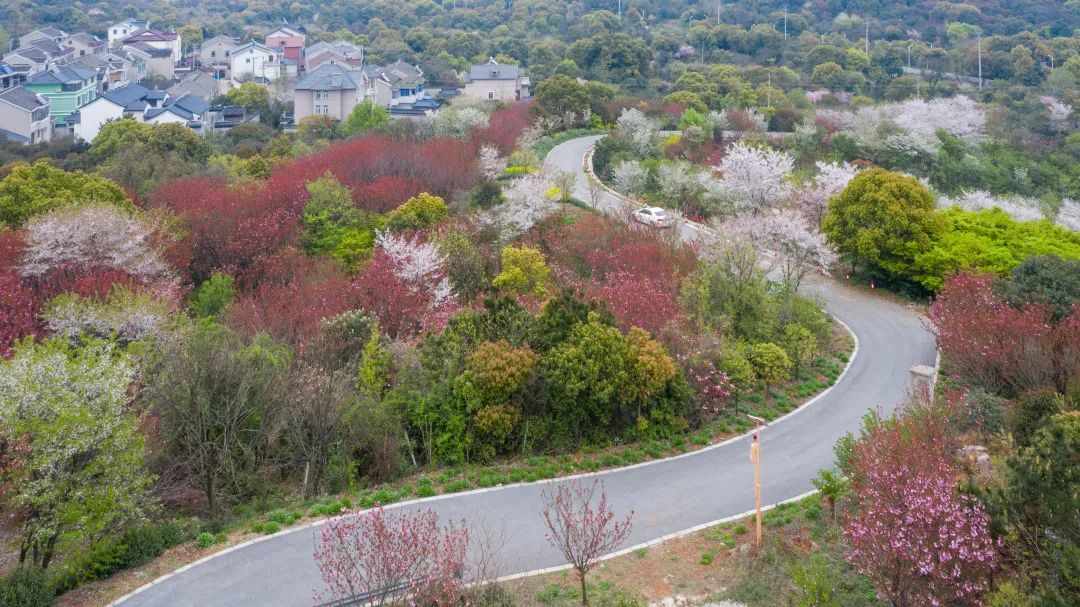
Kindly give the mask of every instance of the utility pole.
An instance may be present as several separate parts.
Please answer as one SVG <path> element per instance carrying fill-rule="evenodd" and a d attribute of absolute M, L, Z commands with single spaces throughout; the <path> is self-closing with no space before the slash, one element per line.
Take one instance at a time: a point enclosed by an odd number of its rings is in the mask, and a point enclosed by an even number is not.
<path fill-rule="evenodd" d="M 767 92 L 767 107 L 771 108 L 771 71 L 768 75 Z"/>
<path fill-rule="evenodd" d="M 621 0 L 618 0 L 618 7 L 617 9 L 618 19 L 621 23 L 621 17 L 622 13 L 621 6 Z"/>
<path fill-rule="evenodd" d="M 783 20 L 783 27 L 784 39 L 787 40 L 788 38 L 788 30 L 787 26 L 788 16 L 788 6 L 789 5 L 785 4 Z"/>
<path fill-rule="evenodd" d="M 721 0 L 717 0 L 717 26 L 719 27 L 721 23 Z"/>
<path fill-rule="evenodd" d="M 913 42 L 909 41 L 909 44 L 907 48 L 907 66 L 909 70 L 910 70 L 912 66 L 911 61 L 911 54 Z"/>
<path fill-rule="evenodd" d="M 865 20 L 864 49 L 864 51 L 869 58 L 869 40 L 868 36 L 869 30 L 869 20 L 867 17 Z"/>
<path fill-rule="evenodd" d="M 979 90 L 981 91 L 983 88 L 983 78 L 982 63 L 981 40 L 981 31 L 980 31 L 977 38 L 978 50 L 978 68 Z"/>
<path fill-rule="evenodd" d="M 748 417 L 757 423 L 757 430 L 754 434 L 750 448 L 750 460 L 754 467 L 755 520 L 755 537 L 756 547 L 760 550 L 763 544 L 762 527 L 761 468 L 761 448 L 760 437 L 762 425 L 767 425 L 765 420 L 759 417 L 747 414 Z"/>

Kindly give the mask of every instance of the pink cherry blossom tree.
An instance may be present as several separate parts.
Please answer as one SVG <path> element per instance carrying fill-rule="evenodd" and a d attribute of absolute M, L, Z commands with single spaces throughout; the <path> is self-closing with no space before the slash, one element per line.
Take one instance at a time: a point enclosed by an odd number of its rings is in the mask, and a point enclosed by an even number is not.
<path fill-rule="evenodd" d="M 857 442 L 851 454 L 851 491 L 855 504 L 855 512 L 846 522 L 844 533 L 848 544 L 847 558 L 857 571 L 869 577 L 882 597 L 894 607 L 958 605 L 983 605 L 982 596 L 997 565 L 997 550 L 989 532 L 989 518 L 981 502 L 957 491 L 957 469 L 950 458 L 940 415 L 906 415 L 895 421 L 879 423 Z"/>
<path fill-rule="evenodd" d="M 773 205 L 789 198 L 792 193 L 791 174 L 794 167 L 794 160 L 788 153 L 767 149 L 759 149 L 740 142 L 732 146 L 716 168 L 722 174 L 724 183 L 743 203 L 739 206 L 756 212 L 769 205 Z"/>
<path fill-rule="evenodd" d="M 458 604 L 463 590 L 469 532 L 463 521 L 440 526 L 438 516 L 430 509 L 413 513 L 402 511 L 387 514 L 381 506 L 365 512 L 354 512 L 330 519 L 324 524 L 317 541 L 314 556 L 326 589 L 326 597 L 316 591 L 316 601 L 335 601 L 366 595 L 365 604 L 384 605 L 390 604 L 427 605 L 450 607 Z"/>
<path fill-rule="evenodd" d="M 632 528 L 632 511 L 621 520 L 617 520 L 615 514 L 608 504 L 603 482 L 595 480 L 588 481 L 580 480 L 557 485 L 554 490 L 543 490 L 542 495 L 543 507 L 542 516 L 548 529 L 547 539 L 571 565 L 578 575 L 581 588 L 583 606 L 588 606 L 586 575 L 601 557 L 611 552 L 626 540 Z"/>

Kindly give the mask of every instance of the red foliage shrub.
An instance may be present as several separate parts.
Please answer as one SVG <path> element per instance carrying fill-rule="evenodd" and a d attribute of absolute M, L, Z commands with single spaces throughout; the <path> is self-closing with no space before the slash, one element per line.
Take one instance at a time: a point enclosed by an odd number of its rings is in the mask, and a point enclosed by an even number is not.
<path fill-rule="evenodd" d="M 135 290 L 145 289 L 146 285 L 125 272 L 105 267 L 90 267 L 71 264 L 52 269 L 41 277 L 24 278 L 15 270 L 0 271 L 0 356 L 9 356 L 12 343 L 25 336 L 43 337 L 47 332 L 40 316 L 45 306 L 55 296 L 70 292 L 86 297 L 104 298 L 115 286 L 122 285 Z"/>
<path fill-rule="evenodd" d="M 519 137 L 534 121 L 533 102 L 519 102 L 504 107 L 494 111 L 491 115 L 488 125 L 481 127 L 474 127 L 472 134 L 472 140 L 477 146 L 492 145 L 499 149 L 501 154 L 508 155 L 514 150 Z"/>
<path fill-rule="evenodd" d="M 0 233 L 0 272 L 4 271 L 13 270 L 18 267 L 22 260 L 23 254 L 25 251 L 25 240 L 24 235 L 21 230 L 2 230 Z"/>
<path fill-rule="evenodd" d="M 379 251 L 374 256 L 371 262 L 361 270 L 352 285 L 352 295 L 359 306 L 378 317 L 380 330 L 393 338 L 409 337 L 419 335 L 429 330 L 440 330 L 456 309 L 456 305 L 452 299 L 440 304 L 432 302 L 431 293 L 422 285 L 409 284 L 396 275 L 394 263 L 385 252 Z"/>
<path fill-rule="evenodd" d="M 1069 381 L 1080 376 L 1080 308 L 1074 309 L 1071 316 L 1055 324 L 1050 321 L 1050 311 L 1043 306 L 1029 305 L 1019 308 L 1011 306 L 993 292 L 993 275 L 966 273 L 947 278 L 944 288 L 931 306 L 930 317 L 934 325 L 938 346 L 947 359 L 953 372 L 992 391 L 1004 391 L 1016 394 L 1043 387 L 1054 387 L 1063 391 Z"/>
<path fill-rule="evenodd" d="M 37 316 L 43 303 L 38 293 L 25 284 L 17 272 L 10 270 L 0 273 L 0 357 L 8 357 L 15 341 L 26 335 L 40 335 L 40 326 Z"/>
<path fill-rule="evenodd" d="M 410 198 L 424 192 L 424 186 L 418 181 L 399 176 L 389 176 L 380 178 L 371 183 L 357 186 L 353 190 L 352 195 L 355 206 L 364 210 L 377 213 L 386 213 L 396 208 Z"/>
<path fill-rule="evenodd" d="M 556 275 L 589 297 L 604 300 L 624 328 L 636 326 L 657 334 L 670 323 L 679 319 L 677 292 L 682 277 L 697 266 L 691 250 L 664 242 L 651 232 L 634 228 L 600 216 L 586 216 L 568 226 L 559 225 L 538 235 L 539 243 L 548 259 L 556 268 Z"/>

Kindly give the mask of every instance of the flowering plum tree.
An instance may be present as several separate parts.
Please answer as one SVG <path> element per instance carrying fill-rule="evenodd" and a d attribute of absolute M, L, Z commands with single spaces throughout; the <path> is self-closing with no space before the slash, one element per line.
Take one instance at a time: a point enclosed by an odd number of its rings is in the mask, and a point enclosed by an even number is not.
<path fill-rule="evenodd" d="M 326 589 L 326 595 L 315 594 L 320 601 L 339 601 L 363 595 L 369 597 L 370 604 L 384 605 L 409 596 L 409 604 L 451 607 L 458 604 L 463 589 L 469 533 L 463 521 L 440 526 L 438 517 L 432 510 L 386 513 L 381 506 L 369 511 L 351 513 L 328 520 L 320 532 L 314 556 Z"/>
<path fill-rule="evenodd" d="M 745 215 L 725 222 L 717 228 L 724 234 L 741 234 L 747 236 L 755 245 L 769 253 L 782 280 L 797 290 L 803 280 L 811 271 L 818 270 L 826 272 L 837 262 L 837 255 L 835 250 L 820 231 L 814 228 L 799 212 L 792 209 L 781 209 L 756 215 Z"/>
<path fill-rule="evenodd" d="M 620 522 L 608 504 L 606 492 L 602 481 L 577 481 L 558 484 L 554 491 L 546 490 L 542 492 L 543 507 L 542 516 L 548 529 L 548 540 L 572 566 L 578 575 L 581 588 L 583 606 L 588 606 L 586 576 L 598 560 L 622 544 L 630 535 L 633 513 L 628 513 Z M 599 487 L 599 496 L 595 495 Z"/>
<path fill-rule="evenodd" d="M 846 162 L 839 164 L 834 164 L 817 161 L 816 166 L 818 172 L 814 179 L 805 183 L 797 189 L 795 193 L 799 208 L 813 225 L 819 226 L 823 219 L 830 199 L 840 194 L 854 177 L 858 170 L 856 166 Z"/>

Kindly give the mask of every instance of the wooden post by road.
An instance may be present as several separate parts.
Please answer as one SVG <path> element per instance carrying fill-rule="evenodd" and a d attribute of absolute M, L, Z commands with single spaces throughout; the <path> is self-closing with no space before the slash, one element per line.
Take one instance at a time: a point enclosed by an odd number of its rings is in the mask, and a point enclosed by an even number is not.
<path fill-rule="evenodd" d="M 760 550 L 763 541 L 762 532 L 761 476 L 760 455 L 760 432 L 755 432 L 750 449 L 750 460 L 754 467 L 755 520 L 755 529 L 756 545 Z"/>

